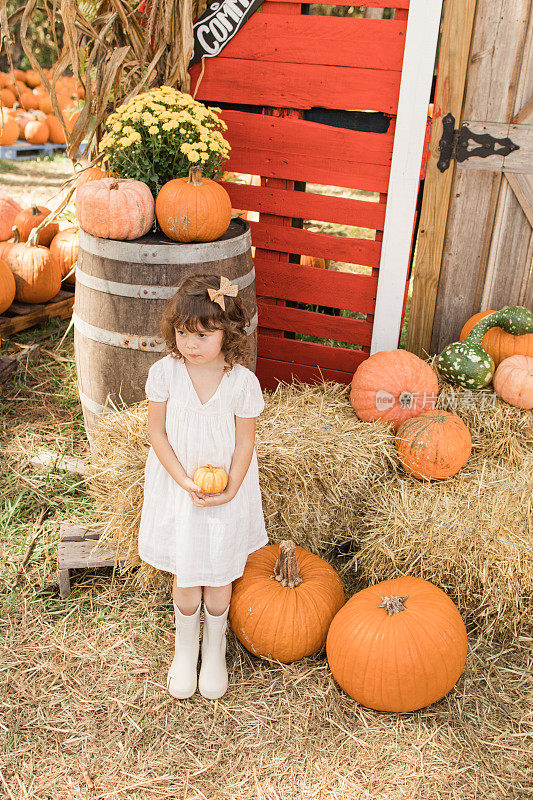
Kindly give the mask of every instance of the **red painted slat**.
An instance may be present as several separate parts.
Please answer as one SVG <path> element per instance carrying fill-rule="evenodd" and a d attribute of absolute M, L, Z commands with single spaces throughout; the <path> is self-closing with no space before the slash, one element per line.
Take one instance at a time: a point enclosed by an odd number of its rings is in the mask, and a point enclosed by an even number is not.
<path fill-rule="evenodd" d="M 374 312 L 377 287 L 377 276 L 368 276 L 304 266 L 298 264 L 284 263 L 256 256 L 255 262 L 256 274 L 256 295 L 331 307 L 369 314 Z"/>
<path fill-rule="evenodd" d="M 303 382 L 312 384 L 327 381 L 333 381 L 339 383 L 349 384 L 353 376 L 351 372 L 336 371 L 311 367 L 307 365 L 294 364 L 258 357 L 257 361 L 256 374 L 263 389 L 274 390 L 280 381 L 291 383 L 296 379 Z"/>
<path fill-rule="evenodd" d="M 387 192 L 393 141 L 393 124 L 385 134 L 361 132 L 335 128 L 299 119 L 291 119 L 227 110 L 221 114 L 229 126 L 225 134 L 232 147 L 226 169 L 231 171 L 345 187 L 378 192 Z"/>
<path fill-rule="evenodd" d="M 370 0 L 361 7 L 391 8 L 396 9 L 409 9 L 410 0 Z M 351 0 L 325 0 L 319 5 L 333 5 L 359 7 Z M 278 0 L 278 3 L 268 3 L 268 5 L 278 5 L 282 6 L 283 3 L 292 4 L 301 4 L 301 0 Z M 314 4 L 310 5 L 312 9 Z"/>
<path fill-rule="evenodd" d="M 366 202 L 347 198 L 314 194 L 309 192 L 293 191 L 225 182 L 219 182 L 228 191 L 234 208 L 278 215 L 286 215 L 294 218 L 309 219 L 374 229 L 383 230 L 385 214 L 385 203 Z"/>
<path fill-rule="evenodd" d="M 370 347 L 372 332 L 372 324 L 363 320 L 341 317 L 299 309 L 270 305 L 258 298 L 259 326 L 266 328 L 304 334 L 311 333 L 315 336 L 327 339 Z"/>
<path fill-rule="evenodd" d="M 307 342 L 299 340 L 269 336 L 259 333 L 258 338 L 258 355 L 263 358 L 321 367 L 330 370 L 337 370 L 353 374 L 358 365 L 368 357 L 368 353 L 363 351 L 329 346 L 313 342 Z"/>
<path fill-rule="evenodd" d="M 406 27 L 405 21 L 344 18 L 330 16 L 278 15 L 255 13 L 246 24 L 223 48 L 224 59 L 241 59 L 289 63 L 399 71 L 402 67 Z M 215 61 L 220 63 L 220 56 Z"/>
<path fill-rule="evenodd" d="M 381 249 L 381 242 L 357 238 L 351 238 L 311 232 L 298 228 L 250 221 L 253 246 L 265 249 L 298 254 L 305 254 L 345 262 L 379 268 Z"/>
<path fill-rule="evenodd" d="M 306 109 L 316 106 L 333 109 L 345 108 L 378 111 L 395 114 L 397 110 L 401 72 L 370 69 L 256 61 L 226 58 L 225 54 L 214 59 L 206 59 L 204 74 L 196 98 L 203 101 L 216 96 L 218 102 Z M 197 63 L 191 70 L 191 93 L 194 94 L 201 66 Z"/>

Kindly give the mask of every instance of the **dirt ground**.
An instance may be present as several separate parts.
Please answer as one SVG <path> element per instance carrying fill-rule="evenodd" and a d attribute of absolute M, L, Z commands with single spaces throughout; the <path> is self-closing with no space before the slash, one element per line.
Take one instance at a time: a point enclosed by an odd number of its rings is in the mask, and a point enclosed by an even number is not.
<path fill-rule="evenodd" d="M 0 191 L 6 192 L 22 206 L 27 207 L 33 203 L 46 206 L 50 208 L 59 189 L 64 182 L 72 176 L 74 171 L 70 160 L 62 156 L 57 156 L 53 159 L 47 158 L 16 162 L 0 160 Z"/>

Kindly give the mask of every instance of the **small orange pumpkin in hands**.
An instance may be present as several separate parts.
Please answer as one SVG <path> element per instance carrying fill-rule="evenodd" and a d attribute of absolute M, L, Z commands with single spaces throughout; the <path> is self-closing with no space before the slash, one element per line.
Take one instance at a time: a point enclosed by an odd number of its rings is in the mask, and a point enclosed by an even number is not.
<path fill-rule="evenodd" d="M 193 479 L 194 482 L 204 494 L 217 494 L 223 491 L 227 485 L 228 481 L 228 476 L 223 468 L 215 467 L 211 465 L 207 465 L 196 470 Z"/>

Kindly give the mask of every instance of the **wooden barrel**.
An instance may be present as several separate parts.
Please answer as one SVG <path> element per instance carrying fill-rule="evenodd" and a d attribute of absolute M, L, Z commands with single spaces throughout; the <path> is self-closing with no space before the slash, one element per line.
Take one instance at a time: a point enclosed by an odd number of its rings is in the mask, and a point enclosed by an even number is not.
<path fill-rule="evenodd" d="M 224 235 L 214 242 L 187 244 L 173 242 L 161 234 L 149 234 L 132 242 L 101 239 L 79 230 L 80 242 L 76 274 L 75 306 L 73 315 L 75 351 L 79 393 L 83 409 L 86 430 L 89 438 L 106 406 L 129 404 L 145 399 L 144 388 L 149 367 L 164 355 L 165 346 L 160 334 L 160 324 L 164 305 L 184 277 L 199 274 L 224 275 L 239 286 L 239 293 L 250 318 L 248 367 L 254 371 L 256 362 L 257 314 L 254 269 L 251 252 L 251 237 L 248 222 L 235 217 Z"/>

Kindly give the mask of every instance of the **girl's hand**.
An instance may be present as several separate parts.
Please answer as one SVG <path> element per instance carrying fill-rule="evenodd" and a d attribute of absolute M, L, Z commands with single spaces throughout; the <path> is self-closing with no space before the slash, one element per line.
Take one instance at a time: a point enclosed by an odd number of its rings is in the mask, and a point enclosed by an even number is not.
<path fill-rule="evenodd" d="M 194 505 L 198 507 L 215 507 L 229 502 L 233 499 L 234 495 L 224 491 L 217 494 L 202 494 L 204 493 L 197 494 L 191 492 L 191 498 Z"/>
<path fill-rule="evenodd" d="M 191 494 L 201 495 L 202 493 L 200 488 L 194 483 L 192 479 L 185 475 L 179 482 L 180 487 Z"/>

